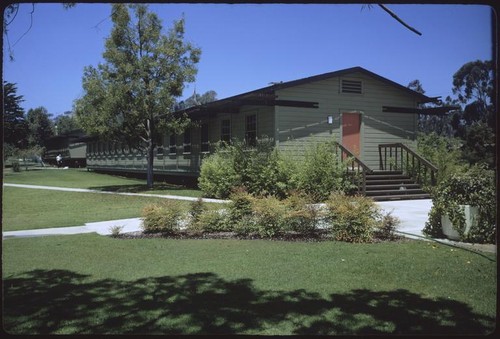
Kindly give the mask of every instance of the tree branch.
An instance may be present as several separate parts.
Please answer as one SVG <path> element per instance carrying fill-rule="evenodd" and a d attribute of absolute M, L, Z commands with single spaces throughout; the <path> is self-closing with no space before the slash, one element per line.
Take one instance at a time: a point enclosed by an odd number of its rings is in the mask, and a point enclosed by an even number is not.
<path fill-rule="evenodd" d="M 422 33 L 418 31 L 414 28 L 410 26 L 401 19 L 393 12 L 384 5 L 382 4 L 378 4 L 379 6 L 396 20 L 404 26 L 415 33 L 419 35 L 422 35 Z"/>
<path fill-rule="evenodd" d="M 12 47 L 16 47 L 15 46 L 31 29 L 33 24 L 33 14 L 35 10 L 35 3 L 32 3 L 32 10 L 30 14 L 30 25 L 27 31 L 12 45 Z"/>

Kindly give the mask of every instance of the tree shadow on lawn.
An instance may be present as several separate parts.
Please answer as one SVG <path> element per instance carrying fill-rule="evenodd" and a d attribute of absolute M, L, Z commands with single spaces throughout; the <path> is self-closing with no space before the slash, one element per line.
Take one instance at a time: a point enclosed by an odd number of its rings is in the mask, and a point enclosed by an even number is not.
<path fill-rule="evenodd" d="M 345 294 L 332 294 L 327 298 L 304 290 L 284 291 L 260 290 L 253 286 L 251 279 L 226 280 L 212 273 L 202 273 L 146 278 L 128 282 L 109 279 L 93 281 L 88 276 L 65 270 L 34 270 L 4 280 L 4 330 L 13 334 L 48 334 L 53 333 L 84 334 L 110 333 L 121 334 L 218 334 L 267 333 L 272 330 L 279 334 L 321 334 L 325 335 L 346 334 L 486 334 L 494 328 L 495 319 L 472 312 L 469 306 L 461 302 L 439 298 L 435 300 L 428 299 L 404 289 L 380 292 L 363 289 L 353 290 Z"/>

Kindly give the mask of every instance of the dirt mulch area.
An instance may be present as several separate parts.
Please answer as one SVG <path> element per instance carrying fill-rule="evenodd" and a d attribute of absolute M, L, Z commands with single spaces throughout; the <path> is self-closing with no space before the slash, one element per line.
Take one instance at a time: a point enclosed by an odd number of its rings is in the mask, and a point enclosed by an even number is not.
<path fill-rule="evenodd" d="M 288 232 L 272 238 L 261 237 L 255 234 L 246 235 L 239 235 L 234 232 L 221 232 L 209 233 L 195 234 L 184 231 L 181 231 L 174 234 L 154 233 L 145 233 L 140 231 L 121 234 L 114 238 L 127 239 L 146 239 L 153 238 L 176 239 L 226 239 L 249 240 L 266 240 L 277 241 L 300 242 L 312 242 L 333 241 L 334 239 L 332 235 L 328 232 L 323 230 L 319 230 L 315 232 L 307 234 L 303 234 L 295 232 Z M 392 239 L 386 239 L 374 238 L 373 243 L 385 242 L 389 241 L 396 242 L 402 242 L 413 241 L 413 240 L 395 235 Z"/>

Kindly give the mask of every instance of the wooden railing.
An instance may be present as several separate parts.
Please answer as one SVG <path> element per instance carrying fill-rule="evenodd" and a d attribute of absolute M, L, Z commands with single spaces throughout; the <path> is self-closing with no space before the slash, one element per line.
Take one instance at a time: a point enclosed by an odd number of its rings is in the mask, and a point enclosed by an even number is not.
<path fill-rule="evenodd" d="M 346 164 L 346 168 L 349 173 L 353 175 L 353 180 L 354 184 L 358 186 L 358 193 L 365 195 L 366 191 L 366 174 L 374 172 L 369 167 L 350 151 L 342 145 L 336 142 L 335 143 L 335 150 L 336 154 L 340 154 L 340 158 L 342 162 Z"/>
<path fill-rule="evenodd" d="M 433 186 L 436 185 L 437 171 L 438 171 L 437 167 L 403 144 L 399 143 L 392 144 L 379 144 L 379 150 L 380 170 L 399 170 L 406 174 L 411 176 L 418 184 L 429 185 Z"/>

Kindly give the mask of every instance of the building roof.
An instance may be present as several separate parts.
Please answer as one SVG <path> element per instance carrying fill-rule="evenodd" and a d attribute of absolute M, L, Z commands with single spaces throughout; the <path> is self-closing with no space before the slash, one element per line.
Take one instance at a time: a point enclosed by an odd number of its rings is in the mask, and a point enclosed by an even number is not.
<path fill-rule="evenodd" d="M 275 83 L 269 86 L 208 103 L 188 108 L 177 112 L 182 113 L 195 114 L 202 111 L 205 112 L 222 108 L 227 109 L 235 108 L 245 104 L 249 105 L 253 104 L 260 105 L 276 105 L 302 107 L 317 108 L 317 103 L 300 101 L 287 100 L 285 101 L 276 99 L 275 91 L 291 87 L 342 76 L 354 73 L 361 73 L 376 79 L 405 92 L 410 95 L 415 96 L 420 103 L 437 102 L 439 97 L 429 97 L 423 94 L 410 89 L 404 86 L 358 66 L 313 76 L 285 82 Z"/>

